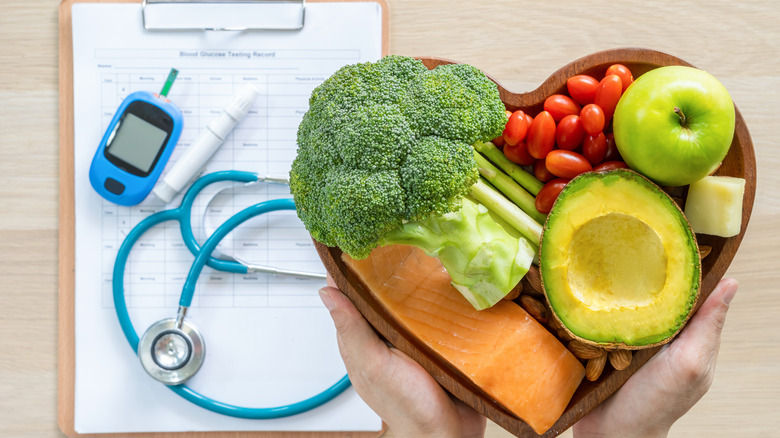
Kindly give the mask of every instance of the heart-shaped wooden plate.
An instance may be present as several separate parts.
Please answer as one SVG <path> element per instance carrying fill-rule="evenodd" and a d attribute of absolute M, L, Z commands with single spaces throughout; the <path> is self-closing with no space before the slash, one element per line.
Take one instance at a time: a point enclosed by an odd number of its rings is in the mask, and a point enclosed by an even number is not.
<path fill-rule="evenodd" d="M 381 336 L 422 365 L 446 390 L 511 433 L 521 437 L 535 437 L 539 436 L 525 423 L 494 400 L 455 368 L 431 350 L 411 333 L 390 314 L 358 277 L 342 260 L 339 248 L 330 248 L 315 242 L 322 261 L 340 289 L 348 296 Z M 730 150 L 716 174 L 744 178 L 746 182 L 743 203 L 741 234 L 730 239 L 697 234 L 698 244 L 711 246 L 712 250 L 702 262 L 702 281 L 699 305 L 708 296 L 725 273 L 737 250 L 743 237 L 750 217 L 755 196 L 756 180 L 755 156 L 751 139 L 743 118 L 737 109 L 735 134 Z M 620 63 L 629 67 L 635 78 L 650 70 L 661 66 L 690 64 L 671 55 L 647 49 L 627 48 L 598 52 L 576 60 L 555 72 L 537 89 L 527 93 L 516 94 L 498 85 L 501 97 L 508 110 L 522 109 L 533 116 L 542 110 L 544 99 L 553 94 L 566 92 L 566 80 L 577 74 L 587 74 L 600 79 L 611 64 Z M 583 380 L 563 414 L 553 426 L 542 436 L 549 437 L 557 436 L 610 396 L 634 373 L 657 352 L 658 348 L 636 351 L 631 365 L 623 371 L 616 371 L 608 365 L 599 379 L 593 382 Z M 420 58 L 429 69 L 453 62 L 441 59 Z M 685 200 L 686 188 L 678 188 L 671 195 Z M 538 277 L 538 271 L 534 268 L 528 275 Z"/>

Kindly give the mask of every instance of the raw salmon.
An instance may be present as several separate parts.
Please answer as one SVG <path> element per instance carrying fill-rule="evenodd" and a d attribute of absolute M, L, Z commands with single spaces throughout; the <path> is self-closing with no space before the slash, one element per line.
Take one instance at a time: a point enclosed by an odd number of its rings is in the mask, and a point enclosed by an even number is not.
<path fill-rule="evenodd" d="M 584 375 L 584 366 L 558 340 L 516 303 L 505 300 L 488 309 L 477 311 L 450 283 L 450 277 L 438 260 L 413 247 L 400 245 L 376 248 L 367 259 L 356 261 L 345 255 L 344 260 L 353 269 L 387 309 L 418 338 L 467 376 L 493 398 L 528 424 L 540 435 L 551 427 L 564 411 Z"/>

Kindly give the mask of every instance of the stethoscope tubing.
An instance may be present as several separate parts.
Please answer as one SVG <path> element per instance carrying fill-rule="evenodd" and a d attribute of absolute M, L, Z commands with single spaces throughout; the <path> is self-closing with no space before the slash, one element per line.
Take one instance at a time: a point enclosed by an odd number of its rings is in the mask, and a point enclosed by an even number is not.
<path fill-rule="evenodd" d="M 210 256 L 221 240 L 234 229 L 250 218 L 272 211 L 295 209 L 295 205 L 292 199 L 279 199 L 262 202 L 246 208 L 235 215 L 218 227 L 200 248 L 191 229 L 191 207 L 199 191 L 209 184 L 220 181 L 253 182 L 259 178 L 255 173 L 235 171 L 226 171 L 209 174 L 197 180 L 184 196 L 181 207 L 156 213 L 146 218 L 133 228 L 118 250 L 113 272 L 113 295 L 117 316 L 124 335 L 135 353 L 138 349 L 139 337 L 131 322 L 124 294 L 124 276 L 125 268 L 130 251 L 140 237 L 151 228 L 161 223 L 178 219 L 185 243 L 196 256 L 184 285 L 179 305 L 189 307 L 193 297 L 197 280 L 205 265 L 219 270 L 238 273 L 246 273 L 246 266 L 234 262 L 216 259 Z M 315 408 L 333 399 L 351 385 L 348 376 L 345 375 L 334 384 L 320 393 L 304 400 L 283 406 L 260 408 L 242 407 L 220 402 L 201 394 L 184 384 L 167 386 L 174 392 L 196 405 L 214 412 L 234 417 L 248 419 L 274 419 L 298 414 Z"/>

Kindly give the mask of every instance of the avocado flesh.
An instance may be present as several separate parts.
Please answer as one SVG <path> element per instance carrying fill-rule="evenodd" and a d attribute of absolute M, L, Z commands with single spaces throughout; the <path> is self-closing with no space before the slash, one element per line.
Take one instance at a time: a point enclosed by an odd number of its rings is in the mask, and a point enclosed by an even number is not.
<path fill-rule="evenodd" d="M 619 170 L 606 173 L 589 173 L 572 180 L 560 194 L 546 222 L 540 255 L 543 286 L 553 311 L 564 326 L 578 338 L 600 344 L 641 348 L 663 343 L 679 331 L 688 319 L 698 296 L 700 284 L 700 261 L 695 236 L 681 211 L 663 191 L 645 178 L 631 171 Z"/>

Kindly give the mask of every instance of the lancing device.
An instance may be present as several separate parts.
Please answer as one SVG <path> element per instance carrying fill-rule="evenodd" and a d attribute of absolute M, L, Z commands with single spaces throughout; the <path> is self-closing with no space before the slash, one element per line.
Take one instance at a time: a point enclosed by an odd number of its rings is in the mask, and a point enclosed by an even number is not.
<path fill-rule="evenodd" d="M 221 115 L 209 123 L 206 128 L 193 144 L 185 151 L 166 175 L 153 189 L 153 194 L 168 204 L 193 178 L 197 176 L 233 129 L 248 113 L 259 93 L 258 89 L 251 84 L 247 84 L 234 96 L 232 102 L 224 108 Z"/>

